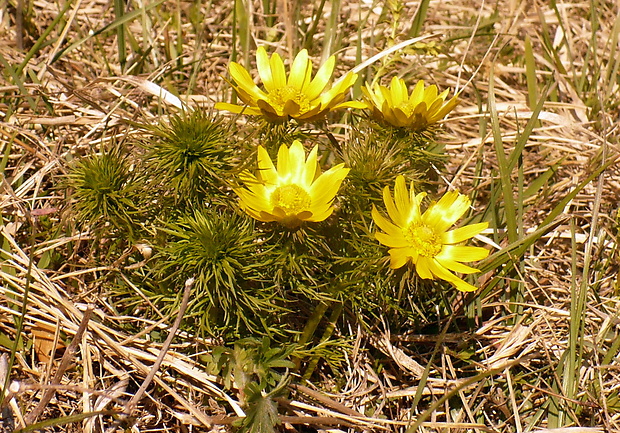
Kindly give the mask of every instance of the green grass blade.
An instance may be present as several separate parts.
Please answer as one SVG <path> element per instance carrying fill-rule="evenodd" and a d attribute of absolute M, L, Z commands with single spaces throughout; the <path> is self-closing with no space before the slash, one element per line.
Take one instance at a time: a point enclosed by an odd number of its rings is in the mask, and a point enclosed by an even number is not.
<path fill-rule="evenodd" d="M 496 104 L 494 85 L 494 73 L 492 68 L 490 73 L 488 102 L 489 112 L 493 134 L 493 139 L 500 175 L 500 180 L 504 206 L 508 238 L 510 243 L 516 242 L 518 238 L 517 225 L 517 216 L 515 206 L 515 199 L 513 195 L 514 186 L 511 177 L 510 165 L 505 153 Z M 512 155 L 518 155 L 514 151 Z"/>
<path fill-rule="evenodd" d="M 22 429 L 16 430 L 13 433 L 25 433 L 45 430 L 48 428 L 77 423 L 89 418 L 97 416 L 111 416 L 118 415 L 117 411 L 104 410 L 104 411 L 87 412 L 56 418 L 43 421 L 32 424 Z"/>
<path fill-rule="evenodd" d="M 564 157 L 554 164 L 548 169 L 535 179 L 530 182 L 528 186 L 523 193 L 523 198 L 527 199 L 532 197 L 539 192 L 548 181 L 549 181 L 562 165 L 562 164 L 566 158 Z"/>
<path fill-rule="evenodd" d="M 497 269 L 501 266 L 515 259 L 521 257 L 523 253 L 533 245 L 538 239 L 562 222 L 555 219 L 561 214 L 568 203 L 572 200 L 589 184 L 597 177 L 611 166 L 620 162 L 620 157 L 606 162 L 580 183 L 556 205 L 543 221 L 539 224 L 538 229 L 490 256 L 478 267 L 482 273 Z"/>
<path fill-rule="evenodd" d="M 118 54 L 121 71 L 125 71 L 126 59 L 126 50 L 125 29 L 125 25 L 120 25 L 116 28 L 117 40 Z M 124 0 L 114 0 L 114 11 L 116 20 L 122 20 L 125 12 L 125 4 Z"/>
<path fill-rule="evenodd" d="M 526 34 L 525 43 L 525 71 L 528 93 L 528 100 L 530 108 L 532 109 L 535 107 L 538 100 L 537 89 L 537 78 L 536 67 L 532 47 L 530 36 Z"/>
<path fill-rule="evenodd" d="M 51 63 L 55 62 L 65 54 L 75 49 L 83 44 L 83 43 L 92 38 L 108 31 L 112 31 L 119 27 L 128 23 L 144 14 L 150 10 L 157 7 L 165 1 L 163 0 L 157 0 L 143 7 L 125 14 L 121 19 L 118 19 L 96 31 L 93 32 L 71 44 L 64 49 L 59 51 L 54 57 Z"/>
<path fill-rule="evenodd" d="M 316 33 L 319 24 L 322 18 L 324 6 L 326 2 L 325 0 L 321 0 L 321 1 L 314 15 L 311 26 L 305 36 L 305 39 L 303 44 L 303 48 L 310 50 L 313 44 L 314 36 Z"/>
<path fill-rule="evenodd" d="M 428 8 L 431 0 L 421 0 L 418 7 L 417 11 L 413 19 L 410 27 L 407 33 L 408 38 L 413 38 L 417 37 L 420 33 L 427 15 Z"/>
<path fill-rule="evenodd" d="M 16 69 L 13 68 L 4 57 L 0 53 L 0 65 L 4 71 L 5 75 L 8 78 L 12 79 L 13 83 L 19 88 L 20 94 L 24 96 L 33 111 L 37 112 L 37 105 L 35 101 L 30 95 L 24 84 L 24 82 L 19 71 L 19 67 Z"/>
<path fill-rule="evenodd" d="M 52 22 L 45 30 L 25 56 L 24 59 L 16 71 L 16 75 L 21 75 L 24 69 L 28 63 L 40 50 L 42 48 L 48 37 L 56 27 L 58 23 L 62 20 L 65 14 L 73 3 L 71 1 L 67 1 L 64 6 L 53 20 Z"/>

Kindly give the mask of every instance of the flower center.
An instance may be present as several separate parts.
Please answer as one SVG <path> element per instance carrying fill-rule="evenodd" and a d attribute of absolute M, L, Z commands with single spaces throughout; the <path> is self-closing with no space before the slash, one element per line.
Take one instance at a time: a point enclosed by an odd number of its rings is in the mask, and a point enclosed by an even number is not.
<path fill-rule="evenodd" d="M 300 106 L 300 114 L 309 111 L 310 107 L 310 102 L 305 94 L 297 89 L 287 85 L 287 86 L 275 89 L 269 93 L 269 104 L 277 110 L 277 111 L 282 112 L 287 101 L 291 100 Z"/>
<path fill-rule="evenodd" d="M 273 207 L 279 207 L 288 215 L 294 215 L 308 209 L 311 204 L 311 197 L 304 189 L 294 184 L 290 184 L 288 185 L 284 185 L 277 188 L 273 191 L 270 197 L 270 202 Z"/>
<path fill-rule="evenodd" d="M 442 244 L 439 236 L 434 232 L 432 228 L 422 224 L 412 224 L 403 229 L 403 234 L 408 243 L 422 256 L 429 257 L 433 257 L 440 253 L 442 249 Z"/>

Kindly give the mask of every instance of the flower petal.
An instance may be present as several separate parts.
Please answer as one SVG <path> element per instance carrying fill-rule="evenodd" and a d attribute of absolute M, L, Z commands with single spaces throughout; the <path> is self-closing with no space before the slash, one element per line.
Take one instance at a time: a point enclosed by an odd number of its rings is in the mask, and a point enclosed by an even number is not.
<path fill-rule="evenodd" d="M 317 204 L 317 206 L 322 204 L 331 203 L 335 197 L 340 186 L 350 169 L 344 168 L 344 164 L 340 164 L 321 174 L 314 182 L 311 186 L 308 192 L 311 196 L 312 202 Z"/>
<path fill-rule="evenodd" d="M 369 108 L 367 103 L 360 101 L 348 101 L 339 104 L 331 108 L 333 109 L 346 108 L 361 109 L 365 109 Z"/>
<path fill-rule="evenodd" d="M 262 110 L 260 111 L 265 112 L 276 118 L 286 118 L 286 117 L 283 113 L 279 111 L 265 100 L 261 99 L 257 99 L 257 106 Z"/>
<path fill-rule="evenodd" d="M 481 247 L 454 245 L 444 245 L 443 250 L 435 257 L 447 260 L 452 260 L 462 262 L 469 262 L 481 260 L 487 257 L 490 251 Z"/>
<path fill-rule="evenodd" d="M 284 171 L 278 170 L 280 174 L 286 178 L 287 182 L 298 184 L 303 187 L 304 179 L 305 163 L 306 157 L 304 148 L 300 141 L 295 140 L 288 150 L 288 165 Z"/>
<path fill-rule="evenodd" d="M 424 82 L 423 80 L 419 80 L 416 84 L 409 99 L 409 102 L 412 107 L 418 106 L 417 105 L 424 100 Z"/>
<path fill-rule="evenodd" d="M 381 244 L 391 248 L 405 248 L 409 247 L 409 243 L 402 236 L 398 237 L 383 233 L 379 232 L 375 232 L 375 237 Z"/>
<path fill-rule="evenodd" d="M 389 186 L 386 186 L 383 190 L 383 200 L 387 210 L 389 216 L 395 224 L 400 227 L 404 227 L 407 223 L 406 216 L 401 215 L 396 207 L 390 191 Z"/>
<path fill-rule="evenodd" d="M 266 149 L 262 146 L 258 146 L 258 166 L 260 178 L 266 183 L 273 185 L 277 185 L 279 180 L 278 172 L 277 172 L 271 159 Z"/>
<path fill-rule="evenodd" d="M 430 263 L 429 267 L 434 274 L 439 278 L 449 282 L 455 285 L 458 290 L 468 292 L 477 290 L 476 287 L 468 283 L 451 273 L 447 270 L 440 264 L 433 260 Z"/>
<path fill-rule="evenodd" d="M 308 53 L 306 49 L 304 49 L 299 52 L 295 58 L 291 67 L 289 76 L 288 81 L 288 85 L 298 90 L 302 90 L 306 84 L 305 80 L 307 79 L 308 75 L 308 70 L 312 71 L 312 65 L 309 61 L 308 57 Z"/>
<path fill-rule="evenodd" d="M 410 199 L 410 195 L 408 190 L 406 184 L 404 176 L 400 175 L 396 178 L 394 192 L 394 201 L 398 212 L 405 220 L 405 224 L 398 224 L 402 226 L 410 222 L 409 216 L 412 212 L 415 213 L 415 209 L 412 209 L 412 203 Z"/>
<path fill-rule="evenodd" d="M 471 274 L 481 272 L 477 269 L 469 266 L 458 262 L 453 260 L 443 259 L 436 255 L 435 259 L 440 265 L 449 270 L 455 272 L 466 274 Z"/>
<path fill-rule="evenodd" d="M 462 217 L 469 208 L 471 202 L 467 196 L 460 194 L 456 191 L 450 191 L 445 194 L 438 202 L 431 204 L 422 217 L 422 220 L 427 224 L 434 227 L 437 232 L 443 232 L 453 225 L 456 221 Z"/>
<path fill-rule="evenodd" d="M 405 249 L 397 248 L 395 249 L 390 249 L 388 252 L 390 256 L 390 269 L 398 269 L 406 265 L 410 258 L 406 253 Z"/>
<path fill-rule="evenodd" d="M 392 237 L 402 237 L 402 229 L 394 224 L 388 220 L 378 211 L 373 204 L 373 208 L 371 212 L 372 217 L 376 225 L 388 235 Z"/>
<path fill-rule="evenodd" d="M 312 101 L 318 97 L 323 91 L 327 85 L 332 75 L 335 65 L 335 56 L 330 56 L 326 62 L 320 67 L 315 76 L 306 89 L 304 93 L 309 100 Z"/>
<path fill-rule="evenodd" d="M 318 145 L 315 145 L 309 154 L 305 163 L 303 170 L 303 178 L 300 177 L 300 181 L 306 189 L 310 189 L 313 182 L 317 173 L 318 165 L 317 159 L 318 149 Z"/>
<path fill-rule="evenodd" d="M 397 77 L 393 77 L 391 81 L 390 88 L 391 101 L 393 106 L 397 106 L 405 102 L 408 98 L 408 93 L 407 88 L 403 80 Z"/>
<path fill-rule="evenodd" d="M 276 87 L 274 84 L 271 69 L 270 62 L 266 51 L 263 46 L 259 46 L 257 50 L 256 56 L 257 62 L 257 67 L 258 73 L 263 84 L 265 88 L 268 92 L 272 92 Z"/>
<path fill-rule="evenodd" d="M 288 99 L 285 103 L 283 109 L 283 113 L 286 115 L 296 118 L 300 113 L 300 104 L 295 101 L 291 99 Z"/>
<path fill-rule="evenodd" d="M 290 175 L 289 155 L 290 149 L 284 144 L 282 144 L 279 149 L 277 157 L 277 172 L 279 177 L 282 182 L 286 183 L 289 181 Z"/>
<path fill-rule="evenodd" d="M 426 279 L 434 279 L 434 275 L 430 268 L 431 264 L 434 260 L 431 258 L 420 256 L 416 263 L 416 271 L 421 278 Z"/>
<path fill-rule="evenodd" d="M 287 85 L 286 78 L 286 72 L 284 64 L 282 59 L 278 53 L 273 53 L 270 59 L 270 64 L 272 77 L 272 81 L 274 89 L 278 89 L 283 88 Z"/>
<path fill-rule="evenodd" d="M 432 85 L 428 87 L 427 87 L 424 92 L 424 102 L 426 102 L 427 106 L 429 106 L 434 102 L 437 97 L 438 93 L 438 90 L 436 85 Z"/>
<path fill-rule="evenodd" d="M 442 235 L 442 240 L 441 240 L 443 244 L 456 244 L 462 242 L 475 236 L 480 233 L 488 227 L 488 222 L 481 222 L 483 223 L 478 223 L 464 226 L 444 233 Z"/>
<path fill-rule="evenodd" d="M 260 115 L 261 111 L 258 109 L 250 107 L 246 105 L 240 106 L 242 105 L 238 105 L 222 102 L 217 102 L 214 107 L 215 109 L 220 110 L 224 110 L 228 111 L 232 113 L 241 114 L 241 113 L 251 115 Z"/>

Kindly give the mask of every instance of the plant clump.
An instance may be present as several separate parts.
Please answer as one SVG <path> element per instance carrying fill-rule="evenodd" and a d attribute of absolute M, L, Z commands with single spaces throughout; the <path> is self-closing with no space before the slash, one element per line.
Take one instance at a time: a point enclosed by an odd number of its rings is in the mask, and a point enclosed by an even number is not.
<path fill-rule="evenodd" d="M 113 227 L 127 226 L 134 240 L 150 245 L 154 254 L 108 285 L 108 292 L 117 308 L 127 314 L 140 314 L 155 320 L 178 310 L 183 283 L 190 278 L 195 283 L 182 326 L 188 333 L 239 342 L 209 355 L 210 368 L 235 382 L 249 413 L 244 422 L 249 431 L 270 431 L 277 419 L 277 397 L 291 377 L 274 371 L 285 366 L 310 379 L 322 361 L 336 370 L 342 358 L 336 348 L 348 346 L 347 337 L 338 333 L 338 322 L 352 320 L 371 331 L 380 317 L 389 316 L 394 327 L 428 321 L 427 305 L 443 304 L 437 311 L 450 311 L 446 290 L 476 291 L 475 282 L 455 275 L 476 273 L 478 269 L 462 262 L 476 262 L 488 256 L 486 248 L 462 245 L 488 227 L 487 221 L 452 228 L 471 209 L 468 197 L 452 190 L 421 212 L 425 192 L 413 193 L 431 183 L 428 173 L 443 156 L 434 139 L 438 122 L 456 106 L 456 96 L 445 102 L 446 94 L 419 81 L 409 96 L 406 81 L 394 77 L 390 88 L 379 86 L 365 88 L 366 101 L 343 101 L 357 76 L 351 73 L 328 88 L 336 59 L 331 56 L 312 79 L 312 64 L 306 49 L 297 54 L 288 75 L 282 59 L 260 47 L 257 52 L 257 69 L 265 90 L 256 86 L 248 70 L 233 62 L 229 67 L 234 89 L 245 106 L 219 102 L 217 109 L 246 115 L 251 128 L 239 128 L 234 119 L 197 109 L 183 111 L 144 129 L 144 134 L 122 158 L 117 151 L 86 156 L 70 169 L 69 184 L 75 192 L 74 210 L 83 220 L 114 220 Z M 349 122 L 350 133 L 338 139 L 325 127 L 331 111 L 339 107 L 365 111 Z M 129 258 L 119 252 L 116 263 Z M 377 208 L 386 208 L 389 220 Z"/>

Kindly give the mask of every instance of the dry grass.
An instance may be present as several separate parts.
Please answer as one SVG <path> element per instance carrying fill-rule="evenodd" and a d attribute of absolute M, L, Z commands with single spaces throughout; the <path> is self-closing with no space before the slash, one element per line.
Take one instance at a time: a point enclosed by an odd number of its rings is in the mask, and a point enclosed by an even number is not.
<path fill-rule="evenodd" d="M 515 148 L 547 83 L 549 94 L 513 171 L 515 197 L 551 168 L 555 173 L 517 203 L 519 240 L 534 232 L 562 200 L 605 163 L 614 163 L 580 189 L 522 256 L 481 276 L 479 299 L 467 303 L 474 332 L 457 333 L 443 320 L 437 333 L 395 335 L 385 328 L 374 336 L 355 329 L 341 331 L 355 336 L 342 378 L 334 378 L 326 368 L 308 387 L 294 386 L 284 408 L 282 431 L 403 431 L 424 412 L 423 431 L 524 431 L 556 427 L 575 427 L 569 432 L 620 431 L 620 404 L 618 238 L 620 84 L 618 80 L 620 7 L 616 2 L 557 3 L 555 11 L 545 2 L 507 0 L 494 3 L 457 0 L 431 3 L 422 33 L 449 48 L 433 58 L 406 53 L 386 67 L 448 87 L 462 89 L 462 102 L 446 124 L 443 137 L 450 160 L 441 182 L 476 195 L 476 208 L 502 214 L 502 197 L 491 193 L 499 174 L 488 96 L 489 82 L 493 82 L 501 141 L 507 155 Z M 0 133 L 4 174 L 0 191 L 3 244 L 0 295 L 0 379 L 9 379 L 0 425 L 6 431 L 38 421 L 74 416 L 69 425 L 44 427 L 45 431 L 103 431 L 114 426 L 110 412 L 80 420 L 78 414 L 123 408 L 147 376 L 162 347 L 148 338 L 152 330 L 167 331 L 175 317 L 164 317 L 158 322 L 117 315 L 97 287 L 108 272 L 124 272 L 122 265 L 97 267 L 81 252 L 90 234 L 58 230 L 52 237 L 43 236 L 55 227 L 72 227 L 58 183 L 70 160 L 137 133 L 131 122 L 153 122 L 168 108 L 155 85 L 208 106 L 227 96 L 226 69 L 233 48 L 231 3 L 162 2 L 158 7 L 137 1 L 131 9 L 149 8 L 126 23 L 126 32 L 132 35 L 124 70 L 120 65 L 115 31 L 100 31 L 115 20 L 112 5 L 101 1 L 67 3 L 68 11 L 30 57 L 26 55 L 58 15 L 64 4 L 38 1 L 26 4 L 21 32 L 16 22 L 16 3 L 4 0 L 0 2 Z M 233 391 L 225 390 L 219 378 L 207 374 L 198 357 L 214 343 L 180 333 L 167 352 L 136 413 L 136 431 L 229 431 L 233 418 L 244 414 Z M 384 49 L 393 29 L 384 2 L 342 2 L 336 30 L 324 35 L 326 19 L 320 22 L 315 39 L 345 48 L 341 57 L 347 68 L 355 67 L 358 38 L 362 36 L 362 60 Z M 300 43 L 293 26 L 295 2 L 278 2 L 276 24 L 271 29 L 261 2 L 251 3 L 250 47 L 269 38 L 286 52 Z M 395 33 L 403 41 L 418 3 L 404 3 Z M 6 370 L 26 292 L 24 325 L 12 369 Z M 463 368 L 465 340 L 484 362 Z M 64 261 L 55 271 L 46 268 L 55 253 Z M 128 321 L 145 330 L 136 336 L 125 331 Z M 490 237 L 506 248 L 508 237 L 489 233 Z M 307 4 L 298 12 L 307 18 L 312 8 Z M 358 36 L 360 13 L 368 18 Z M 527 55 L 532 57 L 536 71 L 528 70 Z M 463 297 L 454 308 L 464 314 Z M 511 287 L 523 296 L 516 298 L 507 293 Z M 525 37 L 531 38 L 532 50 L 528 53 Z M 93 315 L 85 323 L 84 316 L 90 307 Z"/>

